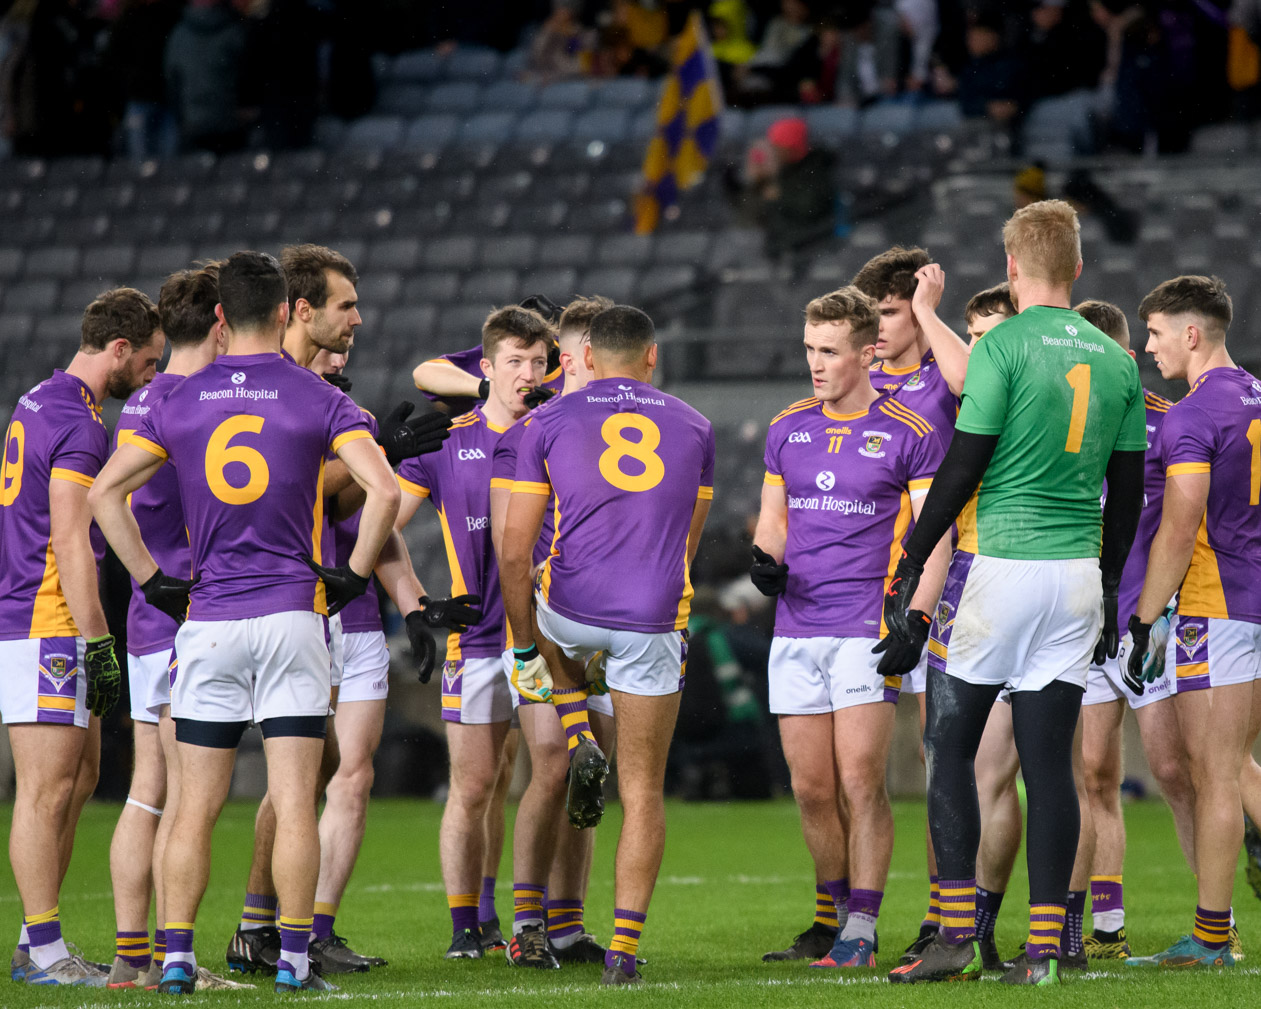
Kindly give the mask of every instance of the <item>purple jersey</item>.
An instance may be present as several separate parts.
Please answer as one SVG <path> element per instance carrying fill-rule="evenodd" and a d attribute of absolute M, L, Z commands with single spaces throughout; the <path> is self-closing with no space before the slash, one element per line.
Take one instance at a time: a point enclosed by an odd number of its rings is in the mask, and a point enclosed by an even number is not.
<path fill-rule="evenodd" d="M 108 455 L 109 439 L 92 391 L 80 380 L 60 370 L 18 398 L 5 437 L 0 499 L 0 640 L 77 636 L 78 632 L 63 593 L 51 541 L 50 480 L 59 479 L 90 487 Z"/>
<path fill-rule="evenodd" d="M 1165 471 L 1160 448 L 1160 436 L 1165 417 L 1172 405 L 1170 401 L 1144 390 L 1147 439 L 1144 474 L 1144 502 L 1136 535 L 1122 574 L 1119 592 L 1119 617 L 1124 627 L 1129 615 L 1135 612 L 1145 575 L 1151 545 L 1160 522 L 1165 484 Z"/>
<path fill-rule="evenodd" d="M 1261 383 L 1244 369 L 1223 367 L 1210 370 L 1200 377 L 1187 395 L 1168 410 L 1161 435 L 1161 452 L 1167 476 L 1197 473 L 1212 474 L 1205 515 L 1198 530 L 1191 563 L 1180 590 L 1178 612 L 1182 616 L 1226 618 L 1261 624 L 1261 387 Z"/>
<path fill-rule="evenodd" d="M 146 484 L 130 495 L 130 505 L 145 542 L 154 559 L 164 572 L 176 577 L 191 577 L 191 557 L 187 533 L 181 510 L 178 481 L 173 466 L 162 466 Z M 172 648 L 178 625 L 176 621 L 160 610 L 146 603 L 137 583 L 132 578 L 132 591 L 127 618 L 127 648 L 132 655 L 144 655 Z M 136 429 L 161 399 L 184 380 L 184 376 L 157 374 L 149 385 L 135 392 L 123 407 L 114 435 L 115 448 L 130 441 Z"/>
<path fill-rule="evenodd" d="M 491 473 L 491 487 L 511 490 L 515 479 L 520 444 L 525 431 L 525 425 L 523 420 L 509 428 L 499 440 L 495 447 Z M 550 553 L 555 530 L 554 496 L 545 512 L 539 540 L 535 547 L 532 560 L 535 565 L 544 563 Z M 541 410 L 558 401 L 554 399 L 546 402 L 536 409 Z"/>
<path fill-rule="evenodd" d="M 340 613 L 344 633 L 378 632 L 383 630 L 380 607 L 377 579 L 373 576 L 365 593 L 350 602 Z M 332 522 L 332 537 L 334 549 L 334 566 L 347 565 L 357 539 L 362 508 L 345 519 Z M 379 429 L 374 416 L 368 410 L 361 410 L 370 432 L 375 438 Z"/>
<path fill-rule="evenodd" d="M 372 438 L 360 411 L 344 393 L 277 354 L 223 356 L 179 384 L 144 418 L 129 442 L 173 463 L 190 544 L 193 576 L 198 580 L 192 592 L 189 619 L 201 621 L 237 620 L 289 611 L 326 612 L 324 587 L 302 558 L 320 559 L 324 522 L 323 482 L 326 454 L 357 438 Z"/>
<path fill-rule="evenodd" d="M 686 629 L 693 595 L 687 560 L 691 521 L 698 499 L 712 499 L 715 446 L 712 424 L 691 407 L 645 383 L 623 378 L 598 379 L 528 419 L 519 450 L 514 491 L 555 496 L 555 531 L 551 552 L 539 576 L 539 588 L 549 606 L 561 615 L 595 627 L 653 633 Z"/>
<path fill-rule="evenodd" d="M 490 472 L 495 445 L 507 429 L 490 424 L 480 406 L 453 421 L 450 436 L 440 452 L 406 460 L 399 469 L 398 480 L 404 492 L 431 499 L 439 517 L 452 581 L 451 595 L 476 594 L 482 598 L 483 619 L 463 633 L 452 632 L 448 637 L 447 661 L 457 662 L 463 659 L 495 657 L 501 655 L 504 614 L 497 563 L 491 537 L 489 512 Z"/>
<path fill-rule="evenodd" d="M 481 362 L 484 356 L 481 344 L 463 351 L 443 355 L 424 363 L 440 363 L 452 366 L 480 380 L 485 377 L 481 367 Z M 470 411 L 478 404 L 478 400 L 466 397 L 446 398 L 421 390 L 427 400 L 445 402 L 453 415 L 462 415 Z M 564 383 L 564 371 L 558 366 L 545 376 L 541 385 L 559 395 Z"/>
<path fill-rule="evenodd" d="M 930 350 L 914 368 L 893 370 L 888 368 L 880 361 L 868 372 L 872 385 L 878 391 L 890 394 L 931 424 L 944 444 L 948 445 L 953 435 L 960 400 L 951 392 Z"/>
<path fill-rule="evenodd" d="M 945 452 L 936 430 L 922 417 L 891 397 L 881 397 L 865 412 L 843 415 L 830 413 L 816 397 L 793 404 L 771 421 L 765 450 L 766 484 L 785 487 L 788 511 L 785 562 L 789 569 L 787 588 L 777 603 L 775 635 L 785 637 L 878 637 L 886 633 L 882 620 L 883 595 L 901 554 L 901 548 L 912 522 L 911 496 L 926 493 Z"/>

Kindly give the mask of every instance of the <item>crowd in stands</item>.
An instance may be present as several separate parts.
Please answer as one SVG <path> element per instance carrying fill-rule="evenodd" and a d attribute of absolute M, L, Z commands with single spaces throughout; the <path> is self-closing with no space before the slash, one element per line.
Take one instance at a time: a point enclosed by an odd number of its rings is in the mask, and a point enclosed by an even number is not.
<path fill-rule="evenodd" d="M 669 67 L 669 41 L 694 9 L 704 16 L 729 106 L 784 104 L 862 108 L 877 103 L 955 99 L 963 114 L 1013 129 L 1041 101 L 1075 95 L 1089 102 L 1098 130 L 1097 149 L 1185 151 L 1191 130 L 1205 122 L 1257 113 L 1261 4 L 1256 0 L 544 0 L 470 0 L 416 4 L 400 0 L 0 0 L 0 95 L 8 144 L 17 155 L 126 154 L 139 158 L 168 155 L 179 149 L 233 150 L 252 142 L 276 149 L 311 144 L 317 115 L 353 118 L 371 111 L 375 93 L 372 54 L 433 46 L 440 53 L 465 44 L 515 51 L 512 73 L 529 82 L 661 76 Z"/>

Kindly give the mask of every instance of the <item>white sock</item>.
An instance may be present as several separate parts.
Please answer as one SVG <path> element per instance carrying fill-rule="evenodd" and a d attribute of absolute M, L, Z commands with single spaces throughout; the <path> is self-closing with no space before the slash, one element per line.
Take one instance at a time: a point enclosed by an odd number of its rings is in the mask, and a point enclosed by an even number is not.
<path fill-rule="evenodd" d="M 514 920 L 512 927 L 512 934 L 515 936 L 520 934 L 524 926 L 529 925 L 537 925 L 542 926 L 544 923 L 541 917 L 536 919 L 530 919 Z"/>
<path fill-rule="evenodd" d="M 875 932 L 875 920 L 866 914 L 854 914 L 848 916 L 845 924 L 840 933 L 842 941 L 861 938 L 874 942 Z"/>
<path fill-rule="evenodd" d="M 310 972 L 308 952 L 297 953 L 282 951 L 280 958 L 292 966 L 294 976 L 299 982 L 308 979 Z"/>
<path fill-rule="evenodd" d="M 33 963 L 41 970 L 48 968 L 59 961 L 69 957 L 69 953 L 63 938 L 59 938 L 53 942 L 40 946 L 30 946 L 30 957 Z"/>
<path fill-rule="evenodd" d="M 23 923 L 20 929 L 18 944 L 21 945 L 29 946 L 29 937 L 26 925 Z"/>
<path fill-rule="evenodd" d="M 1110 910 L 1092 914 L 1092 926 L 1095 931 L 1116 932 L 1125 926 L 1125 913 L 1123 909 Z"/>

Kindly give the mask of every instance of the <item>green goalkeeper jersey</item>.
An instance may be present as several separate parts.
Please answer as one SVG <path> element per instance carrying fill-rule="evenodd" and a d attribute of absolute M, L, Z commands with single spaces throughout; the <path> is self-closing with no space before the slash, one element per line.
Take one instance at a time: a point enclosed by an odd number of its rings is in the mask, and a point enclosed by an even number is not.
<path fill-rule="evenodd" d="M 1136 362 L 1117 343 L 1070 309 L 1033 306 L 996 326 L 971 351 L 956 430 L 999 437 L 997 445 L 976 496 L 960 517 L 959 548 L 988 556 L 1018 559 L 1051 559 L 1099 557 L 1101 542 L 1100 492 L 1112 452 L 1146 450 L 1144 395 Z"/>

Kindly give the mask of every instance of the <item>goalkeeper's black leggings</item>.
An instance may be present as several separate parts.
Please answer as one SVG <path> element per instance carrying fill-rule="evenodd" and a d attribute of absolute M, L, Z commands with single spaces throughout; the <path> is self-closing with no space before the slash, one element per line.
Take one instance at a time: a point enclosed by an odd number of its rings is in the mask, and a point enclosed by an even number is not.
<path fill-rule="evenodd" d="M 1063 903 L 1068 892 L 1080 827 L 1080 816 L 1072 766 L 1072 745 L 1084 690 L 1058 680 L 1041 690 L 1011 693 L 1014 734 L 1027 794 L 1027 856 L 1031 903 Z M 927 680 L 927 718 L 924 741 L 928 786 L 928 819 L 940 879 L 956 880 L 974 879 L 981 831 L 974 762 L 986 721 L 1001 687 L 970 684 L 931 668 Z"/>

